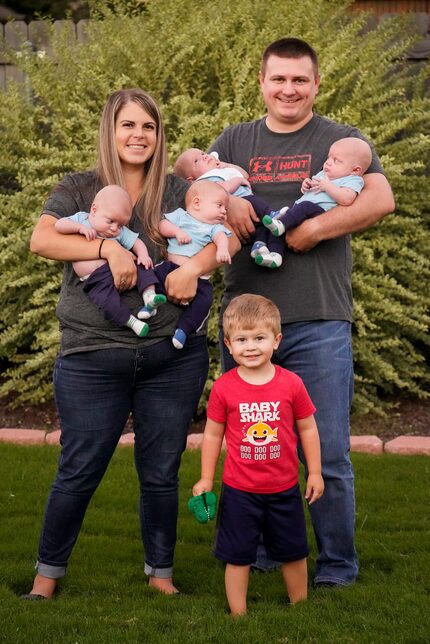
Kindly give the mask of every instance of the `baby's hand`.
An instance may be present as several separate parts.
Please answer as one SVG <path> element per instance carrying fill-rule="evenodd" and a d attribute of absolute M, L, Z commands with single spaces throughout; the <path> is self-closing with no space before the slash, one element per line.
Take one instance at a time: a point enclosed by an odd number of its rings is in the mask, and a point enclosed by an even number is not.
<path fill-rule="evenodd" d="M 142 265 L 143 265 L 145 269 L 149 269 L 153 268 L 153 262 L 149 255 L 142 254 L 137 257 L 137 264 Z"/>
<path fill-rule="evenodd" d="M 303 193 L 304 193 L 312 189 L 312 180 L 311 178 L 307 178 L 302 182 L 301 191 Z"/>
<path fill-rule="evenodd" d="M 176 234 L 176 238 L 177 242 L 181 245 L 190 243 L 192 240 L 192 239 L 189 235 L 182 231 Z"/>
<path fill-rule="evenodd" d="M 209 479 L 201 478 L 193 487 L 193 496 L 197 496 L 205 492 L 208 492 L 212 490 L 213 486 L 213 481 Z"/>
<path fill-rule="evenodd" d="M 92 228 L 88 228 L 88 227 L 81 224 L 78 230 L 78 231 L 81 235 L 85 236 L 88 241 L 95 239 L 97 235 L 96 231 Z"/>
<path fill-rule="evenodd" d="M 228 251 L 226 251 L 218 250 L 216 254 L 216 259 L 218 263 L 222 263 L 231 264 L 231 257 Z"/>
<path fill-rule="evenodd" d="M 315 179 L 313 181 L 313 189 L 312 187 L 313 192 L 317 194 L 321 192 L 326 190 L 331 184 L 330 180 L 328 178 L 324 177 L 325 178 L 321 178 Z"/>
<path fill-rule="evenodd" d="M 320 474 L 309 474 L 307 481 L 305 496 L 306 500 L 308 501 L 309 505 L 313 503 L 319 499 L 322 495 L 324 490 L 324 480 Z"/>

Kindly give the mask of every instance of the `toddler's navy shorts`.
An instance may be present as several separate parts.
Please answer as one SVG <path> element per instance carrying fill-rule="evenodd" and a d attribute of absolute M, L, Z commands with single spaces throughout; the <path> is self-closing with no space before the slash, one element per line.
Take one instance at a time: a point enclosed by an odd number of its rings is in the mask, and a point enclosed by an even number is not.
<path fill-rule="evenodd" d="M 307 557 L 308 549 L 305 520 L 302 500 L 298 484 L 288 490 L 276 493 L 263 494 L 244 492 L 223 483 L 220 498 L 214 549 L 214 555 L 223 562 L 238 565 L 250 565 L 256 561 L 257 549 L 261 534 L 268 555 L 272 560 L 282 562 L 296 561 Z"/>

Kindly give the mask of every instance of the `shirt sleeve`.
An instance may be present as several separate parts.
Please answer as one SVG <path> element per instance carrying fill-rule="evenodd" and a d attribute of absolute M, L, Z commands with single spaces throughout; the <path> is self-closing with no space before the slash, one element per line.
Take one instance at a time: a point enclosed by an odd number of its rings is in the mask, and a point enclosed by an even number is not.
<path fill-rule="evenodd" d="M 91 172 L 85 173 L 73 173 L 65 176 L 50 192 L 44 204 L 41 214 L 48 214 L 58 218 L 70 216 L 80 211 L 88 213 L 90 210 L 91 203 L 96 193 L 101 186 L 97 180 L 95 173 Z"/>
<path fill-rule="evenodd" d="M 134 245 L 139 236 L 138 233 L 132 231 L 128 228 L 124 226 L 122 229 L 120 234 L 117 240 L 121 245 L 129 251 Z"/>
<path fill-rule="evenodd" d="M 225 233 L 228 237 L 232 235 L 231 231 L 221 224 L 216 224 L 211 230 L 211 240 L 217 233 L 221 232 Z"/>
<path fill-rule="evenodd" d="M 178 208 L 170 212 L 168 212 L 164 214 L 164 218 L 166 219 L 173 224 L 177 226 L 181 227 L 183 210 L 182 208 Z"/>
<path fill-rule="evenodd" d="M 339 181 L 339 186 L 347 188 L 354 190 L 359 195 L 364 186 L 364 181 L 362 177 L 357 175 L 350 175 L 340 180 Z"/>
<path fill-rule="evenodd" d="M 309 417 L 315 413 L 316 409 L 308 393 L 302 380 L 298 377 L 297 377 L 294 397 L 293 402 L 293 412 L 295 420 L 300 420 Z"/>
<path fill-rule="evenodd" d="M 84 222 L 88 217 L 88 213 L 80 212 L 76 212 L 76 213 L 67 217 L 66 218 L 74 222 L 79 223 L 79 224 Z"/>
<path fill-rule="evenodd" d="M 223 398 L 224 398 L 221 394 L 221 388 L 217 381 L 213 386 L 209 397 L 207 409 L 207 418 L 216 422 L 221 423 L 225 423 L 227 418 L 227 412 L 225 403 Z"/>

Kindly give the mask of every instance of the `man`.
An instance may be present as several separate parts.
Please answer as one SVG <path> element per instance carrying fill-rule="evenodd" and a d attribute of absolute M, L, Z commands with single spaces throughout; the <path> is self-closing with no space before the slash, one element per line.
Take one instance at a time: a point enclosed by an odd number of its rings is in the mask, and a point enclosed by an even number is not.
<path fill-rule="evenodd" d="M 316 418 L 321 440 L 325 493 L 310 509 L 318 550 L 315 578 L 315 586 L 344 586 L 354 582 L 358 572 L 358 560 L 354 544 L 355 504 L 353 471 L 349 456 L 349 416 L 353 390 L 353 373 L 351 339 L 352 306 L 350 234 L 368 228 L 394 209 L 393 195 L 374 150 L 372 164 L 364 176 L 365 187 L 351 206 L 335 208 L 306 221 L 286 234 L 287 253 L 283 266 L 275 270 L 259 268 L 249 258 L 249 249 L 243 248 L 226 270 L 222 311 L 234 296 L 250 291 L 271 298 L 281 310 L 283 338 L 277 352 L 277 362 L 301 376 L 317 409 Z M 317 54 L 306 42 L 293 38 L 284 38 L 271 44 L 264 52 L 259 79 L 267 114 L 263 119 L 226 128 L 210 149 L 219 153 L 219 159 L 246 168 L 254 192 L 276 209 L 293 203 L 299 196 L 302 181 L 320 171 L 333 141 L 350 136 L 364 138 L 356 128 L 336 123 L 312 112 L 320 83 Z M 232 198 L 235 204 L 228 221 L 243 242 L 248 240 L 257 219 L 247 201 Z M 226 370 L 234 365 L 224 351 L 223 366 Z"/>

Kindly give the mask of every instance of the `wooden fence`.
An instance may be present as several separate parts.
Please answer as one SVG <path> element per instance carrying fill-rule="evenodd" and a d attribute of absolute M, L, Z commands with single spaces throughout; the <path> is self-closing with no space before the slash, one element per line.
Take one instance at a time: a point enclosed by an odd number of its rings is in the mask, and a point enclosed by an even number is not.
<path fill-rule="evenodd" d="M 20 83 L 24 83 L 24 74 L 14 66 L 9 64 L 5 56 L 6 46 L 18 51 L 25 42 L 35 55 L 44 56 L 50 53 L 49 35 L 46 22 L 42 20 L 29 22 L 18 20 L 0 24 L 0 89 L 6 89 L 9 81 L 14 80 Z M 353 4 L 352 9 L 370 11 L 374 14 L 373 21 L 369 24 L 370 28 L 379 21 L 395 13 L 403 13 L 410 10 L 415 13 L 416 31 L 422 36 L 422 40 L 410 53 L 410 58 L 415 60 L 426 59 L 430 57 L 430 0 L 403 1 L 391 0 L 382 1 L 366 0 L 358 0 Z M 81 42 L 85 41 L 85 31 L 89 20 L 82 20 L 76 23 L 71 20 L 54 21 L 54 28 L 58 30 L 66 25 L 70 32 L 70 36 Z"/>
<path fill-rule="evenodd" d="M 0 89 L 5 89 L 8 83 L 12 80 L 16 81 L 20 83 L 24 81 L 24 76 L 22 72 L 14 66 L 9 64 L 5 56 L 5 52 L 6 48 L 11 48 L 15 50 L 19 50 L 25 42 L 35 55 L 43 56 L 50 54 L 49 30 L 46 22 L 42 20 L 26 23 L 25 21 L 17 20 L 0 25 Z M 54 29 L 58 30 L 65 27 L 70 31 L 70 37 L 75 39 L 81 42 L 85 42 L 85 31 L 89 20 L 82 20 L 76 23 L 71 20 L 54 21 Z"/>

